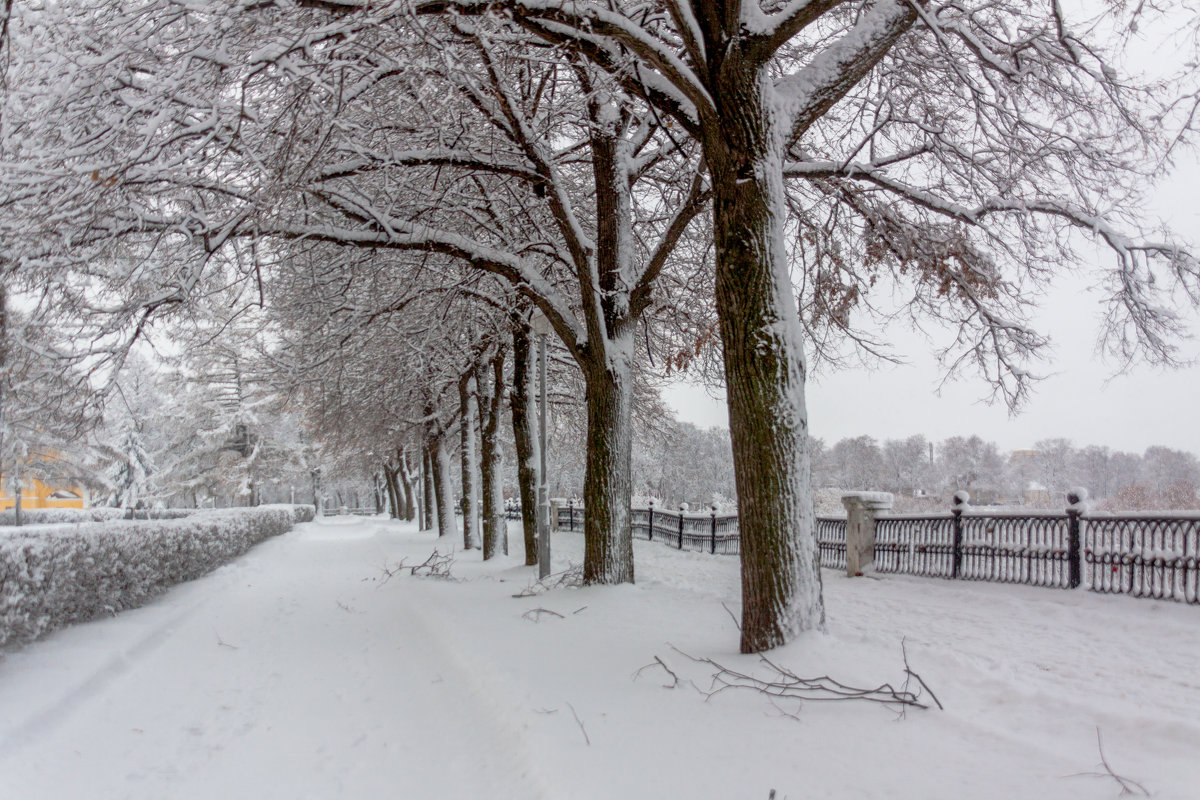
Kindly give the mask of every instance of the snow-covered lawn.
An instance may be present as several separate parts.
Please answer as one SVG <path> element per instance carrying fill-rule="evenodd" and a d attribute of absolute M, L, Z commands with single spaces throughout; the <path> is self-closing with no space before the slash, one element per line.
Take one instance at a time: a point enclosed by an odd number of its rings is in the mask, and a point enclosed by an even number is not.
<path fill-rule="evenodd" d="M 728 691 L 708 700 L 690 684 L 669 690 L 670 676 L 658 666 L 634 674 L 658 656 L 684 680 L 707 689 L 712 668 L 688 660 L 673 648 L 744 671 L 761 670 L 755 658 L 737 655 L 737 630 L 722 604 L 738 610 L 737 561 L 637 542 L 637 586 L 557 590 L 537 597 L 513 598 L 534 579 L 516 557 L 482 565 L 478 553 L 456 554 L 452 582 L 384 574 L 385 565 L 422 562 L 438 542 L 405 523 L 332 517 L 304 524 L 204 578 L 176 588 L 147 607 L 57 633 L 0 661 L 0 798 L 656 798 L 793 798 L 959 798 L 963 799 L 1116 798 L 1121 789 L 1099 764 L 1097 728 L 1111 769 L 1144 785 L 1156 798 L 1200 798 L 1200 608 L 1073 592 L 896 577 L 850 580 L 825 571 L 829 629 L 770 655 L 804 677 L 824 674 L 863 687 L 905 680 L 901 650 L 947 708 L 897 713 L 871 703 L 777 703 L 753 691 Z M 582 538 L 565 532 L 555 539 L 556 567 L 581 560 Z"/>

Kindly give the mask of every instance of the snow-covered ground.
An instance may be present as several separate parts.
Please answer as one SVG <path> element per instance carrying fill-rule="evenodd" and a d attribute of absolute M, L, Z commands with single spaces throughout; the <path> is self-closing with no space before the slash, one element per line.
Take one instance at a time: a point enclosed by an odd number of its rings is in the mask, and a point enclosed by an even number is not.
<path fill-rule="evenodd" d="M 689 683 L 674 689 L 664 668 L 638 669 L 660 658 L 684 680 L 707 689 L 712 667 L 690 661 L 673 649 L 765 675 L 756 658 L 737 655 L 737 631 L 722 603 L 737 611 L 737 561 L 637 542 L 637 586 L 557 590 L 536 597 L 514 598 L 534 577 L 515 557 L 483 565 L 478 553 L 456 554 L 452 582 L 384 574 L 385 565 L 420 562 L 440 543 L 405 523 L 330 517 L 300 526 L 209 576 L 175 589 L 148 607 L 59 632 L 0 661 L 0 799 L 53 798 L 762 798 L 897 798 L 995 800 L 1118 797 L 1121 786 L 1100 767 L 1097 728 L 1112 771 L 1143 784 L 1156 798 L 1200 798 L 1200 608 L 1063 591 L 894 577 L 850 580 L 825 571 L 829 628 L 770 655 L 803 676 L 830 675 L 852 685 L 903 684 L 902 638 L 912 667 L 936 693 L 946 710 L 910 710 L 904 717 L 871 703 L 775 703 L 753 691 L 730 691 L 708 699 Z M 555 539 L 556 566 L 581 560 L 582 538 L 565 532 Z"/>

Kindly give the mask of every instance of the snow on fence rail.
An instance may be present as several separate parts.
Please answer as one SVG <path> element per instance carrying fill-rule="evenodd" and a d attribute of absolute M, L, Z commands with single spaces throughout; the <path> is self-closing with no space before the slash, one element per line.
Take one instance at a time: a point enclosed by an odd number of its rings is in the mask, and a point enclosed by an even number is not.
<path fill-rule="evenodd" d="M 59 627 L 141 605 L 175 584 L 202 576 L 264 540 L 290 530 L 294 524 L 313 519 L 313 506 L 278 505 L 199 512 L 178 520 L 124 520 L 14 528 L 0 536 L 0 645 L 29 642 Z"/>
<path fill-rule="evenodd" d="M 1090 591 L 1200 604 L 1200 513 L 1134 513 L 1118 515 L 1091 513 L 1076 504 L 1064 512 L 1016 513 L 971 508 L 964 503 L 947 513 L 920 516 L 879 514 L 874 519 L 873 564 L 875 572 L 1019 584 L 1066 589 L 1082 587 Z M 725 554 L 740 553 L 737 516 L 695 515 L 652 509 L 633 509 L 633 535 L 683 549 Z M 847 518 L 817 517 L 816 532 L 823 567 L 846 569 Z M 558 508 L 558 529 L 583 530 L 583 509 L 572 504 Z"/>

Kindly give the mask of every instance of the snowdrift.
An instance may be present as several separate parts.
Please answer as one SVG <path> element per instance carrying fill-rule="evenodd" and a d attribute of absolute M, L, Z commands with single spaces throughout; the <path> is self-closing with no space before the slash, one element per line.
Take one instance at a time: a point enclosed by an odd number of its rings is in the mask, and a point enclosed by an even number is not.
<path fill-rule="evenodd" d="M 200 512 L 179 520 L 124 520 L 24 527 L 0 534 L 0 645 L 26 643 L 65 625 L 140 606 L 174 584 L 200 577 L 250 549 L 259 542 L 290 530 L 294 524 L 311 520 L 315 514 L 312 505 L 278 505 Z"/>

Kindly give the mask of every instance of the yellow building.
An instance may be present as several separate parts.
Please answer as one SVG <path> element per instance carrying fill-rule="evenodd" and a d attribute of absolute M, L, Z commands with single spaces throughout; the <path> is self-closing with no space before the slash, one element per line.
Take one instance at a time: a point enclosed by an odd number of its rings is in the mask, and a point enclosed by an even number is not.
<path fill-rule="evenodd" d="M 84 498 L 78 489 L 67 489 L 50 486 L 34 478 L 26 478 L 21 481 L 23 485 L 21 500 L 23 509 L 84 508 Z M 15 498 L 4 489 L 0 489 L 0 511 L 15 507 Z"/>

